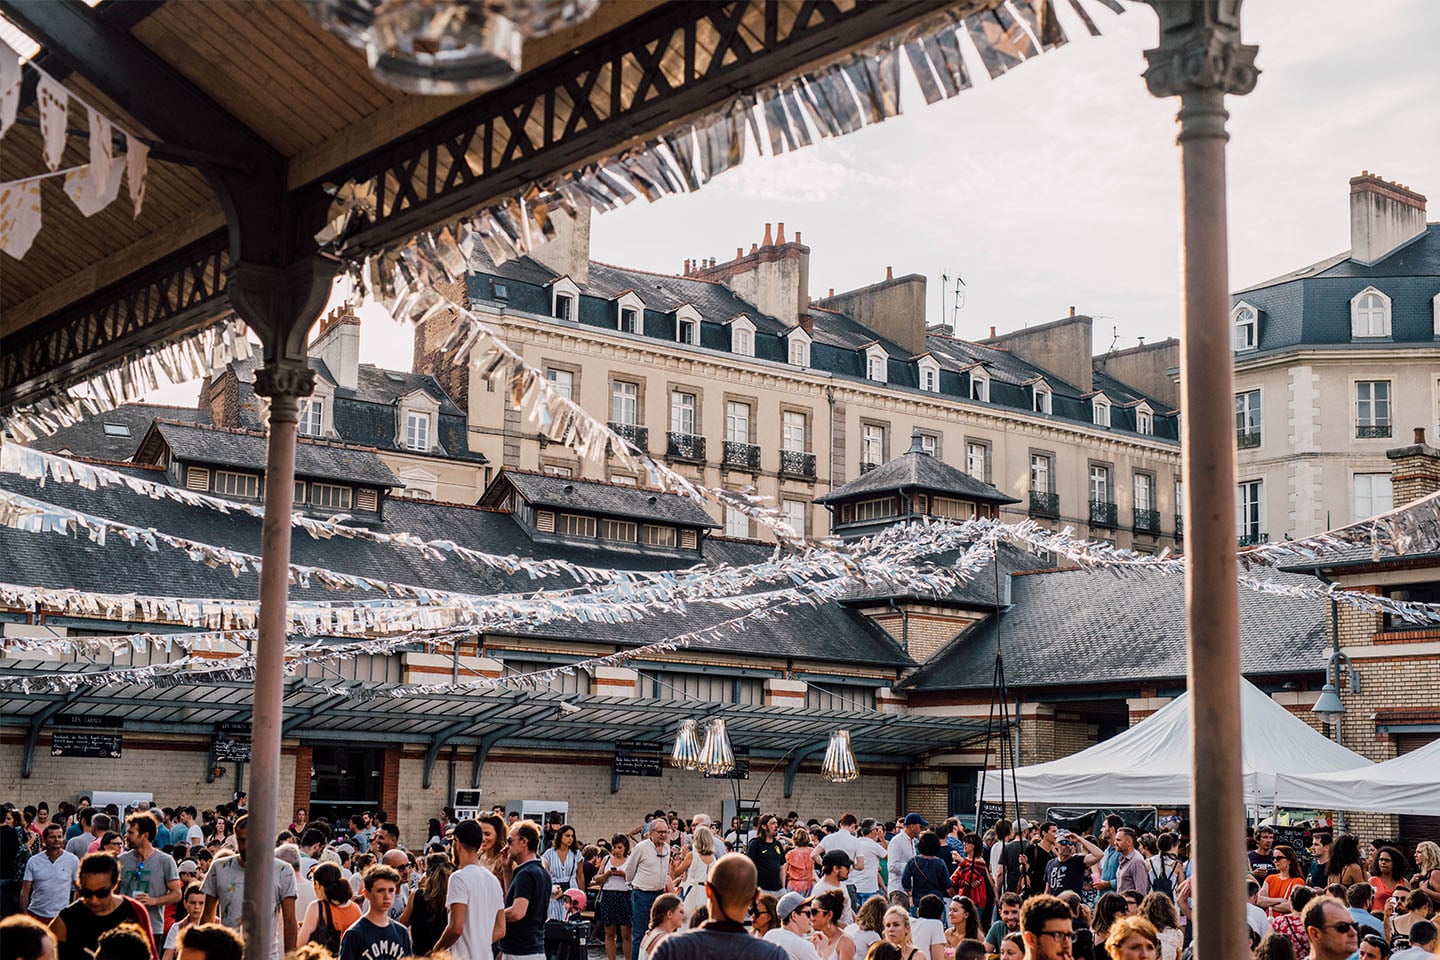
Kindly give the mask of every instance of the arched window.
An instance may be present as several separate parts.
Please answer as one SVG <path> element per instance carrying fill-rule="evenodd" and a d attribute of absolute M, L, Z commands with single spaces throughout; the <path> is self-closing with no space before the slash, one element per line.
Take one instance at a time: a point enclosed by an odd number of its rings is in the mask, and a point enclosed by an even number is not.
<path fill-rule="evenodd" d="M 1252 306 L 1242 301 L 1232 311 L 1233 335 L 1233 350 L 1237 352 L 1256 349 L 1258 345 L 1258 311 Z"/>
<path fill-rule="evenodd" d="M 1351 299 L 1352 338 L 1374 338 L 1389 337 L 1391 333 L 1390 298 L 1372 286 L 1368 287 Z"/>

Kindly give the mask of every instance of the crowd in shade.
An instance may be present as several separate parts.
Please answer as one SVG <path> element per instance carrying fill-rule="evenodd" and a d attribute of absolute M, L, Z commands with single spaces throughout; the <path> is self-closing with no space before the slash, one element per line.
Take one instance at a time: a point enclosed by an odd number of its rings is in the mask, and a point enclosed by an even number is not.
<path fill-rule="evenodd" d="M 581 960 L 602 951 L 607 960 L 979 960 L 1189 960 L 1204 890 L 1197 889 L 1186 821 L 1171 818 L 1160 832 L 1141 831 L 1112 813 L 1087 834 L 1049 822 L 1000 820 L 978 834 L 954 818 L 933 825 L 916 812 L 894 820 L 843 814 L 835 820 L 766 813 L 721 825 L 706 815 L 657 810 L 605 837 L 582 840 L 567 822 L 536 823 L 499 807 L 459 820 L 449 808 L 430 820 L 424 836 L 405 837 L 383 810 L 369 809 L 333 821 L 299 810 L 276 839 L 273 899 L 276 935 L 266 960 L 495 960 Z M 216 809 L 78 804 L 4 806 L 0 835 L 0 960 L 239 960 L 258 951 L 242 941 L 246 851 L 252 847 L 243 796 Z M 1319 827 L 1304 833 L 1304 845 L 1277 844 L 1275 828 L 1261 825 L 1247 836 L 1248 929 L 1254 960 L 1433 960 L 1438 952 L 1435 914 L 1440 901 L 1440 846 L 1426 839 L 1408 850 L 1399 843 Z"/>

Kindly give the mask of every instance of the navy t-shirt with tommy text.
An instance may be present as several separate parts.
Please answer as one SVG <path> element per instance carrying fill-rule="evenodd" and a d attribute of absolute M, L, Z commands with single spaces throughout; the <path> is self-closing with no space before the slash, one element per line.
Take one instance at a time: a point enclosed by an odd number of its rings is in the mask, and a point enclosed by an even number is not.
<path fill-rule="evenodd" d="M 411 938 L 406 927 L 391 919 L 386 926 L 378 925 L 365 916 L 348 927 L 340 940 L 339 960 L 399 960 L 412 954 Z"/>

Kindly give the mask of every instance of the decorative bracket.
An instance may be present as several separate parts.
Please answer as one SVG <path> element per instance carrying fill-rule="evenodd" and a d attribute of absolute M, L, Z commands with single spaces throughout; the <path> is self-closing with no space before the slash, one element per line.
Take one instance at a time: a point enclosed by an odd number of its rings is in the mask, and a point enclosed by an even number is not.
<path fill-rule="evenodd" d="M 54 702 L 36 714 L 29 724 L 24 745 L 21 772 L 22 779 L 31 778 L 33 771 L 34 753 L 37 747 L 40 734 L 47 723 L 65 709 L 80 700 L 84 693 L 84 688 L 78 688 L 66 695 L 63 699 Z"/>
<path fill-rule="evenodd" d="M 523 722 L 515 722 L 502 727 L 483 737 L 476 749 L 472 768 L 471 781 L 471 789 L 478 789 L 479 787 L 484 765 L 492 748 L 499 742 L 520 732 L 524 727 Z"/>

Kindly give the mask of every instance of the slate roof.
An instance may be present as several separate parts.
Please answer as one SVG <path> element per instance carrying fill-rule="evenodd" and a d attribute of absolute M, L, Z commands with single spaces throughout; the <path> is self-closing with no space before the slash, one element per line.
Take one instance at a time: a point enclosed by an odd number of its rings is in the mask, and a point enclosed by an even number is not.
<path fill-rule="evenodd" d="M 569 478 L 506 468 L 497 476 L 481 501 L 481 505 L 496 506 L 503 497 L 499 481 L 506 480 L 531 504 L 641 520 L 667 522 L 689 527 L 710 528 L 719 526 L 704 509 L 688 498 L 673 493 L 600 481 Z"/>
<path fill-rule="evenodd" d="M 178 460 L 213 464 L 263 472 L 266 464 L 266 436 L 258 432 L 224 429 L 157 419 L 152 428 L 164 441 Z M 325 480 L 338 480 L 382 487 L 403 486 L 374 449 L 301 438 L 297 446 L 295 471 L 297 476 Z"/>
<path fill-rule="evenodd" d="M 126 461 L 133 455 L 155 419 L 160 418 L 204 424 L 212 423 L 209 412 L 201 409 L 155 404 L 128 404 L 86 418 L 77 424 L 60 429 L 54 435 L 38 437 L 32 445 L 38 449 L 79 457 L 85 457 L 120 462 Z M 129 430 L 124 436 L 112 436 L 105 433 L 106 424 L 121 424 Z"/>
<path fill-rule="evenodd" d="M 1015 503 L 1019 501 L 990 484 L 975 478 L 931 455 L 912 447 L 909 451 L 880 465 L 825 495 L 816 499 L 816 503 L 836 503 L 866 494 L 898 491 L 904 489 L 922 489 L 967 499 L 999 503 Z"/>
<path fill-rule="evenodd" d="M 0 580 L 28 585 L 115 593 L 252 599 L 258 595 L 258 578 L 210 568 L 170 549 L 148 550 L 111 536 L 103 546 L 80 537 L 25 533 L 0 526 Z M 705 650 L 894 668 L 914 665 L 897 643 L 865 616 L 839 604 L 823 604 L 755 621 L 703 644 Z M 491 552 L 537 558 L 556 558 L 607 568 L 654 570 L 690 568 L 694 558 L 616 552 L 596 541 L 594 546 L 533 541 L 509 513 L 435 502 L 387 499 L 383 531 L 412 533 L 424 539 L 446 539 Z M 292 540 L 292 561 L 429 588 L 479 594 L 570 588 L 575 583 L 563 577 L 533 580 L 523 573 L 511 575 L 459 560 L 431 561 L 416 551 L 345 539 L 317 540 L 297 531 Z M 259 554 L 261 520 L 144 497 L 111 487 L 90 491 L 73 484 L 51 482 L 44 487 L 13 474 L 0 474 L 0 487 L 35 498 L 196 540 Z M 507 629 L 505 635 L 596 642 L 628 648 L 717 625 L 738 616 L 736 610 L 692 602 L 684 612 L 669 612 L 622 624 L 562 623 Z M 768 559 L 774 547 L 753 543 L 712 541 L 703 541 L 706 562 L 749 563 Z M 356 599 L 377 597 L 374 593 L 329 592 L 316 587 L 292 587 L 292 596 L 303 599 Z M 163 483 L 162 471 L 136 467 L 134 473 Z"/>
<path fill-rule="evenodd" d="M 905 599 L 969 607 L 993 609 L 996 603 L 997 583 L 995 565 L 993 560 L 971 579 L 943 593 L 898 592 L 875 585 L 858 588 L 846 594 L 841 603 L 863 605 L 882 600 Z M 1046 569 L 1055 565 L 1033 554 L 1007 543 L 1001 543 L 997 552 L 1000 565 L 1000 578 L 999 582 L 1001 603 L 1005 603 L 1006 578 L 1017 573 Z M 938 554 L 927 559 L 937 567 L 951 566 L 959 559 L 960 550 Z"/>
<path fill-rule="evenodd" d="M 1011 582 L 1012 606 L 1001 614 L 1001 642 L 1005 657 L 1007 684 L 1012 687 L 1038 687 L 1137 680 L 1181 679 L 1187 675 L 1187 633 L 1183 576 L 1152 573 L 1117 575 L 1108 571 L 1070 570 L 1017 575 Z M 1328 602 L 1259 594 L 1242 589 L 1240 593 L 1242 671 L 1246 676 L 1322 672 L 1329 643 Z M 989 688 L 996 646 L 993 616 L 965 630 L 953 643 L 900 685 L 907 690 L 935 690 Z M 1257 567 L 1250 575 L 1289 584 L 1314 584 L 1314 579 Z"/>

